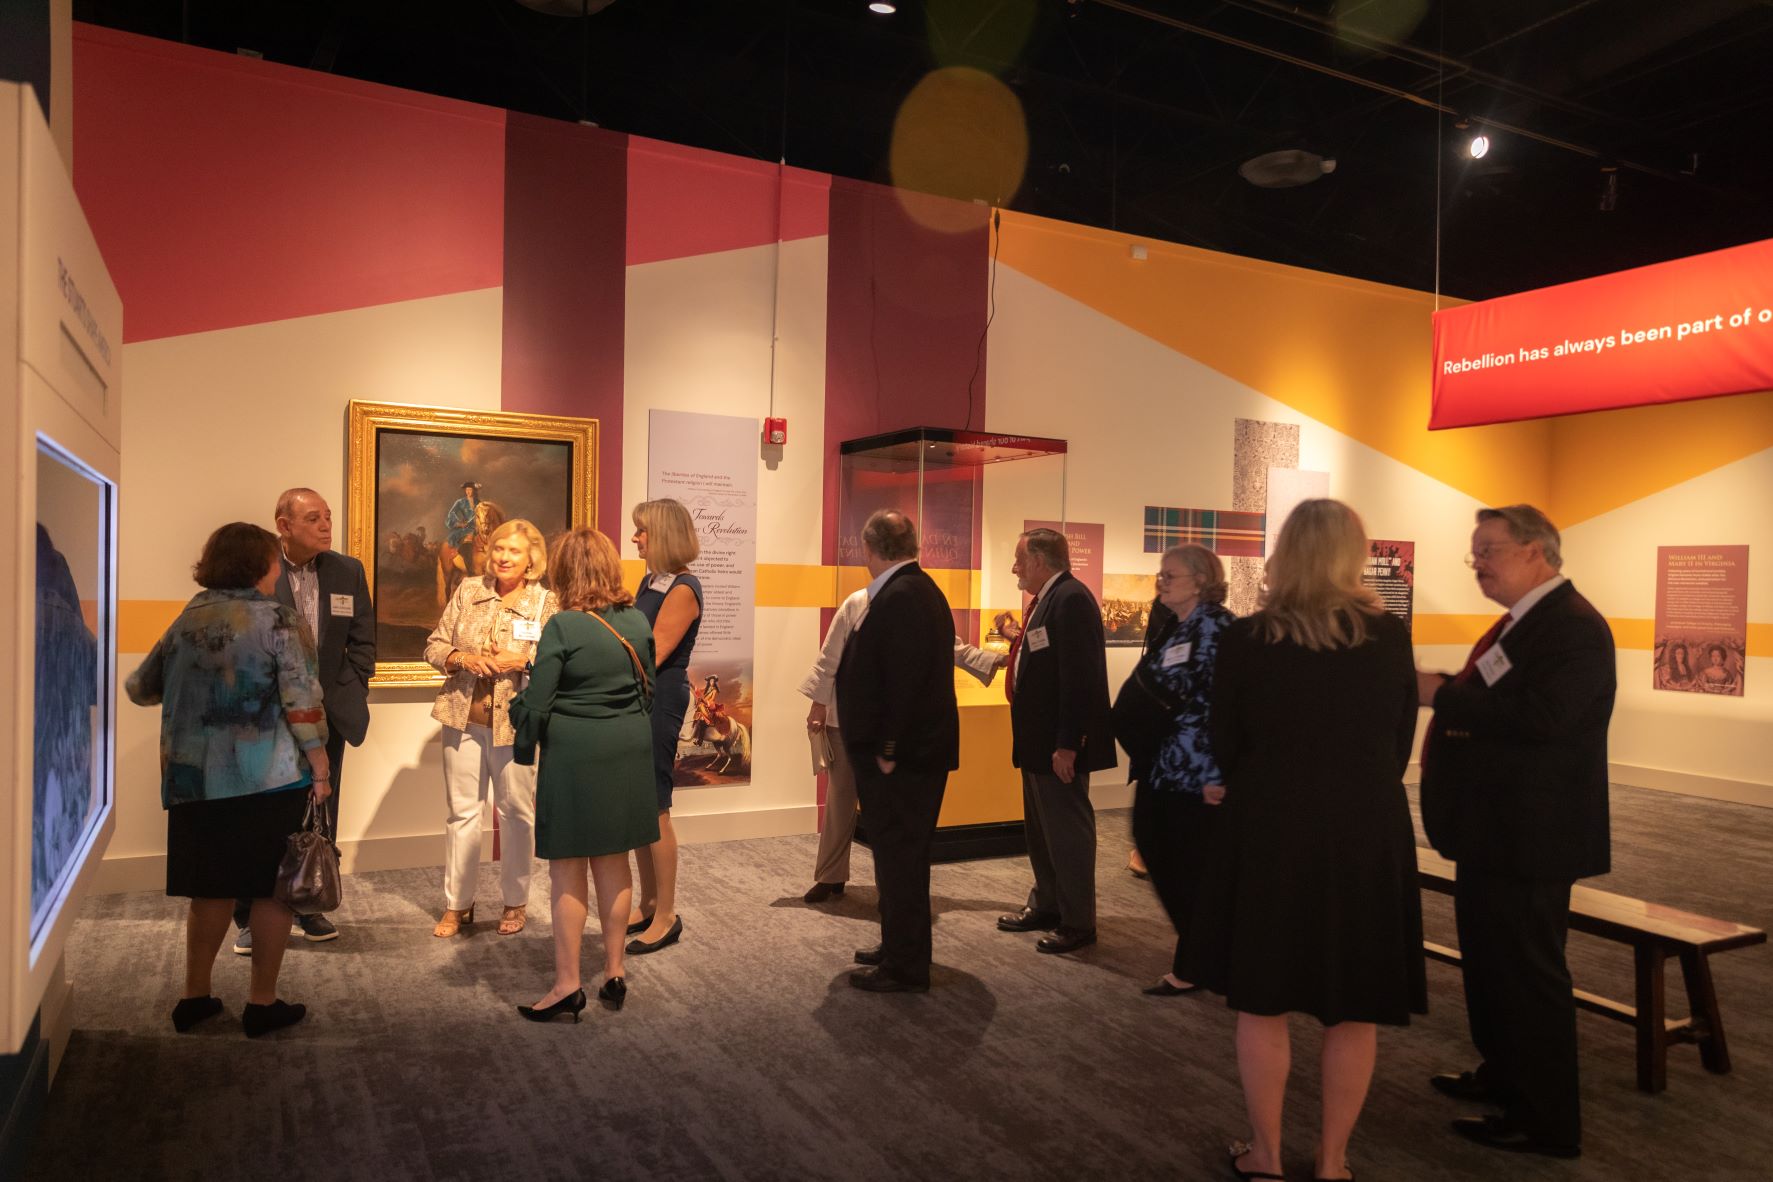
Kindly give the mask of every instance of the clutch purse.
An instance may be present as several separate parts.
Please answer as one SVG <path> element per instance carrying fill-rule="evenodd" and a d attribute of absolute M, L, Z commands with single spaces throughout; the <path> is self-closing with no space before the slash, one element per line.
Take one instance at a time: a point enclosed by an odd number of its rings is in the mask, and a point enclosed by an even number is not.
<path fill-rule="evenodd" d="M 297 915 L 313 915 L 335 910 L 341 903 L 342 885 L 338 850 L 328 830 L 325 809 L 316 807 L 311 798 L 300 830 L 289 835 L 275 881 L 273 897 Z"/>

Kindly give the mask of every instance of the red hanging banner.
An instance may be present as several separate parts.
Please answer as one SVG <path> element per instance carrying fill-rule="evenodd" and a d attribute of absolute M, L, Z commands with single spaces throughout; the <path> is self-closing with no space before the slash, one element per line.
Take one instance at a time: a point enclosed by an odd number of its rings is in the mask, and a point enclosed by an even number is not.
<path fill-rule="evenodd" d="M 1445 310 L 1434 313 L 1431 429 L 1455 428 L 1773 389 L 1773 239 Z"/>

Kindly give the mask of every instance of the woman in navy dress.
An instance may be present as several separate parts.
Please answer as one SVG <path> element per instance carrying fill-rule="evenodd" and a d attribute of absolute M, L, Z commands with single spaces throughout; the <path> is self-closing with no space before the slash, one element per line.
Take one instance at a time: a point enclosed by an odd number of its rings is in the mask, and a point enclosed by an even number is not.
<path fill-rule="evenodd" d="M 675 909 L 679 847 L 670 819 L 678 739 L 690 704 L 689 665 L 702 617 L 703 587 L 687 567 L 700 555 L 698 535 L 686 507 L 674 499 L 658 499 L 637 504 L 632 515 L 635 531 L 631 539 L 648 567 L 634 602 L 652 625 L 656 646 L 658 678 L 652 710 L 652 722 L 660 840 L 636 851 L 640 891 L 636 909 L 630 917 L 628 953 L 641 955 L 668 947 L 681 937 L 683 924 Z"/>

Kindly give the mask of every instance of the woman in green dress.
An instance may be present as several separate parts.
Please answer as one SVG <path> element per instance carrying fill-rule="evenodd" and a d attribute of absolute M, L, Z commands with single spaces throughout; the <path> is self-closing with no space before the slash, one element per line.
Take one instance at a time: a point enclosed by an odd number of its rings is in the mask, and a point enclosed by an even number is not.
<path fill-rule="evenodd" d="M 543 628 L 528 688 L 511 703 L 517 764 L 535 763 L 540 748 L 536 813 L 536 852 L 549 861 L 555 962 L 554 986 L 532 1006 L 518 1006 L 524 1017 L 543 1022 L 565 1013 L 576 1021 L 587 1000 L 581 985 L 580 952 L 588 911 L 587 870 L 595 889 L 604 940 L 606 979 L 597 997 L 610 1009 L 620 1009 L 625 995 L 622 937 L 628 921 L 632 890 L 628 853 L 659 841 L 649 712 L 655 669 L 654 642 L 648 623 L 622 585 L 619 554 L 606 536 L 591 527 L 578 527 L 558 540 L 548 566 L 560 610 Z"/>

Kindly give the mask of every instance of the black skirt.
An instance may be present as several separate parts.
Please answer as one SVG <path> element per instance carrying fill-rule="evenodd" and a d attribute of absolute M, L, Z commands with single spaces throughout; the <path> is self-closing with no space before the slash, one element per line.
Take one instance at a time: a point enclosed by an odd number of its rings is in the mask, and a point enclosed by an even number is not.
<path fill-rule="evenodd" d="M 270 898 L 289 835 L 301 827 L 307 805 L 308 790 L 297 788 L 223 799 L 176 804 L 167 811 L 167 896 L 213 899 Z"/>

